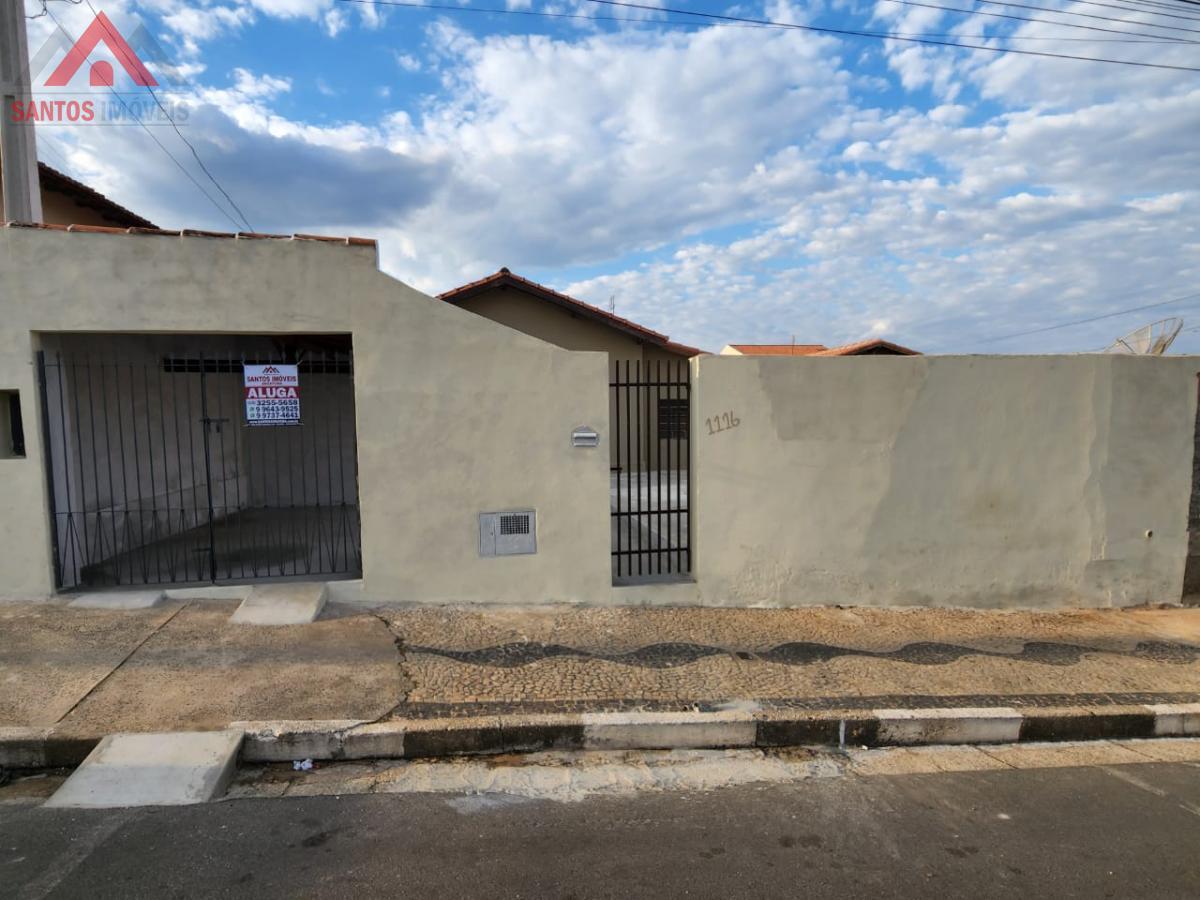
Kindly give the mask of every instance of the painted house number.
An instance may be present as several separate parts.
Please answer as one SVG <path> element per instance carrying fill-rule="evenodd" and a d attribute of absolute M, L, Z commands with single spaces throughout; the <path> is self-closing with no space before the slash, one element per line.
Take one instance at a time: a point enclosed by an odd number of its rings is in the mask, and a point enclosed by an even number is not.
<path fill-rule="evenodd" d="M 706 424 L 710 435 L 734 428 L 740 425 L 740 419 L 734 415 L 732 411 L 728 411 L 706 419 Z"/>

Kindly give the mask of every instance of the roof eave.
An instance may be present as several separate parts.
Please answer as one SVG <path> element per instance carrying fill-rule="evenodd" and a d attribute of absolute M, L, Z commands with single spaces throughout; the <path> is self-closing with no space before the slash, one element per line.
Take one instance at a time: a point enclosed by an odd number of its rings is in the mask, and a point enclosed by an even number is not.
<path fill-rule="evenodd" d="M 505 287 L 514 289 L 548 302 L 573 314 L 585 317 L 622 332 L 640 341 L 659 346 L 666 346 L 671 343 L 668 336 L 640 326 L 557 292 L 509 272 L 503 271 L 438 295 L 438 299 L 457 305 L 488 290 Z"/>

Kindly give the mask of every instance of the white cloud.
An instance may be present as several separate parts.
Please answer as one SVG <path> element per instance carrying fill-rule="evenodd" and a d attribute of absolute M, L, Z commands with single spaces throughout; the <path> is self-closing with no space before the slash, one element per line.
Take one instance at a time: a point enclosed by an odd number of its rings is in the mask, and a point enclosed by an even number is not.
<path fill-rule="evenodd" d="M 1180 191 L 1157 195 L 1128 201 L 1128 206 L 1143 213 L 1158 214 L 1172 214 L 1179 213 L 1188 201 L 1195 196 L 1194 192 L 1184 192 Z"/>
<path fill-rule="evenodd" d="M 163 24 L 178 35 L 185 45 L 187 52 L 194 54 L 199 53 L 199 44 L 211 40 L 221 34 L 237 30 L 252 23 L 255 18 L 253 9 L 249 6 L 226 7 L 214 6 L 203 8 L 179 5 L 163 16 Z"/>
<path fill-rule="evenodd" d="M 405 53 L 396 53 L 395 58 L 398 66 L 403 70 L 407 72 L 416 72 L 421 71 L 422 67 L 420 60 L 411 54 Z"/>
<path fill-rule="evenodd" d="M 897 81 L 943 98 L 927 111 L 893 101 L 878 107 L 874 86 L 847 68 L 847 45 L 796 31 L 751 29 L 585 32 L 567 40 L 517 34 L 480 38 L 444 21 L 430 27 L 427 53 L 396 56 L 401 69 L 440 74 L 442 90 L 380 120 L 319 123 L 277 112 L 291 80 L 236 69 L 227 88 L 205 88 L 195 105 L 189 135 L 251 218 L 268 231 L 335 230 L 380 236 L 385 268 L 424 289 L 438 291 L 505 265 L 539 274 L 602 265 L 610 274 L 555 284 L 600 304 L 616 293 L 620 313 L 712 350 L 732 340 L 848 341 L 879 334 L 924 349 L 1066 349 L 1105 344 L 1121 320 L 1021 343 L 983 343 L 989 337 L 1186 293 L 1200 275 L 1200 208 L 1189 175 L 1200 170 L 1200 90 L 1178 77 L 1133 69 L 1086 79 L 1091 64 L 973 56 L 930 48 L 880 47 Z M 168 224 L 221 225 L 202 197 L 135 132 L 90 128 L 63 148 L 73 164 L 124 203 Z M 322 3 L 271 0 L 271 15 L 320 16 Z M 933 18 L 893 18 L 905 28 L 936 27 Z M 799 15 L 788 7 L 771 8 L 771 16 Z M 976 91 L 991 100 L 983 116 Z M 137 157 L 136 172 L 116 162 Z"/>

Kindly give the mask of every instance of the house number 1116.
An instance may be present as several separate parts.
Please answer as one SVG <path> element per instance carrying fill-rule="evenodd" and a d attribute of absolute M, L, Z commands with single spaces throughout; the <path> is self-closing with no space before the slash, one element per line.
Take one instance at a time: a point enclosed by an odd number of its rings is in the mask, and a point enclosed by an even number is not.
<path fill-rule="evenodd" d="M 734 428 L 740 425 L 740 419 L 735 416 L 731 410 L 706 419 L 706 424 L 710 435 Z"/>

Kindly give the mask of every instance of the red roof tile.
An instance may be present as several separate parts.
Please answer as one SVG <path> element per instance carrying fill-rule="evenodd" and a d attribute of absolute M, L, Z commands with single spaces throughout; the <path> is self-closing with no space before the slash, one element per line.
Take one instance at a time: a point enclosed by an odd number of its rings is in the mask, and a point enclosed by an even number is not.
<path fill-rule="evenodd" d="M 732 344 L 728 345 L 743 355 L 752 356 L 817 356 L 890 355 L 921 355 L 918 351 L 881 339 L 870 339 L 831 348 L 821 344 Z"/>
<path fill-rule="evenodd" d="M 825 345 L 819 344 L 731 344 L 730 346 L 743 355 L 760 356 L 788 356 L 811 355 L 827 349 Z"/>
<path fill-rule="evenodd" d="M 846 356 L 875 354 L 880 355 L 923 355 L 919 352 L 883 339 L 870 339 L 823 350 L 812 355 L 819 356 Z"/>
<path fill-rule="evenodd" d="M 706 351 L 692 346 L 668 340 L 665 344 L 661 345 L 666 350 L 690 357 L 704 354 Z"/>
<path fill-rule="evenodd" d="M 493 274 L 437 295 L 438 299 L 452 303 L 460 303 L 487 290 L 504 287 L 514 288 L 573 312 L 600 322 L 648 343 L 690 356 L 698 355 L 705 352 L 696 348 L 670 341 L 668 336 L 634 322 L 513 273 L 505 266 Z"/>

